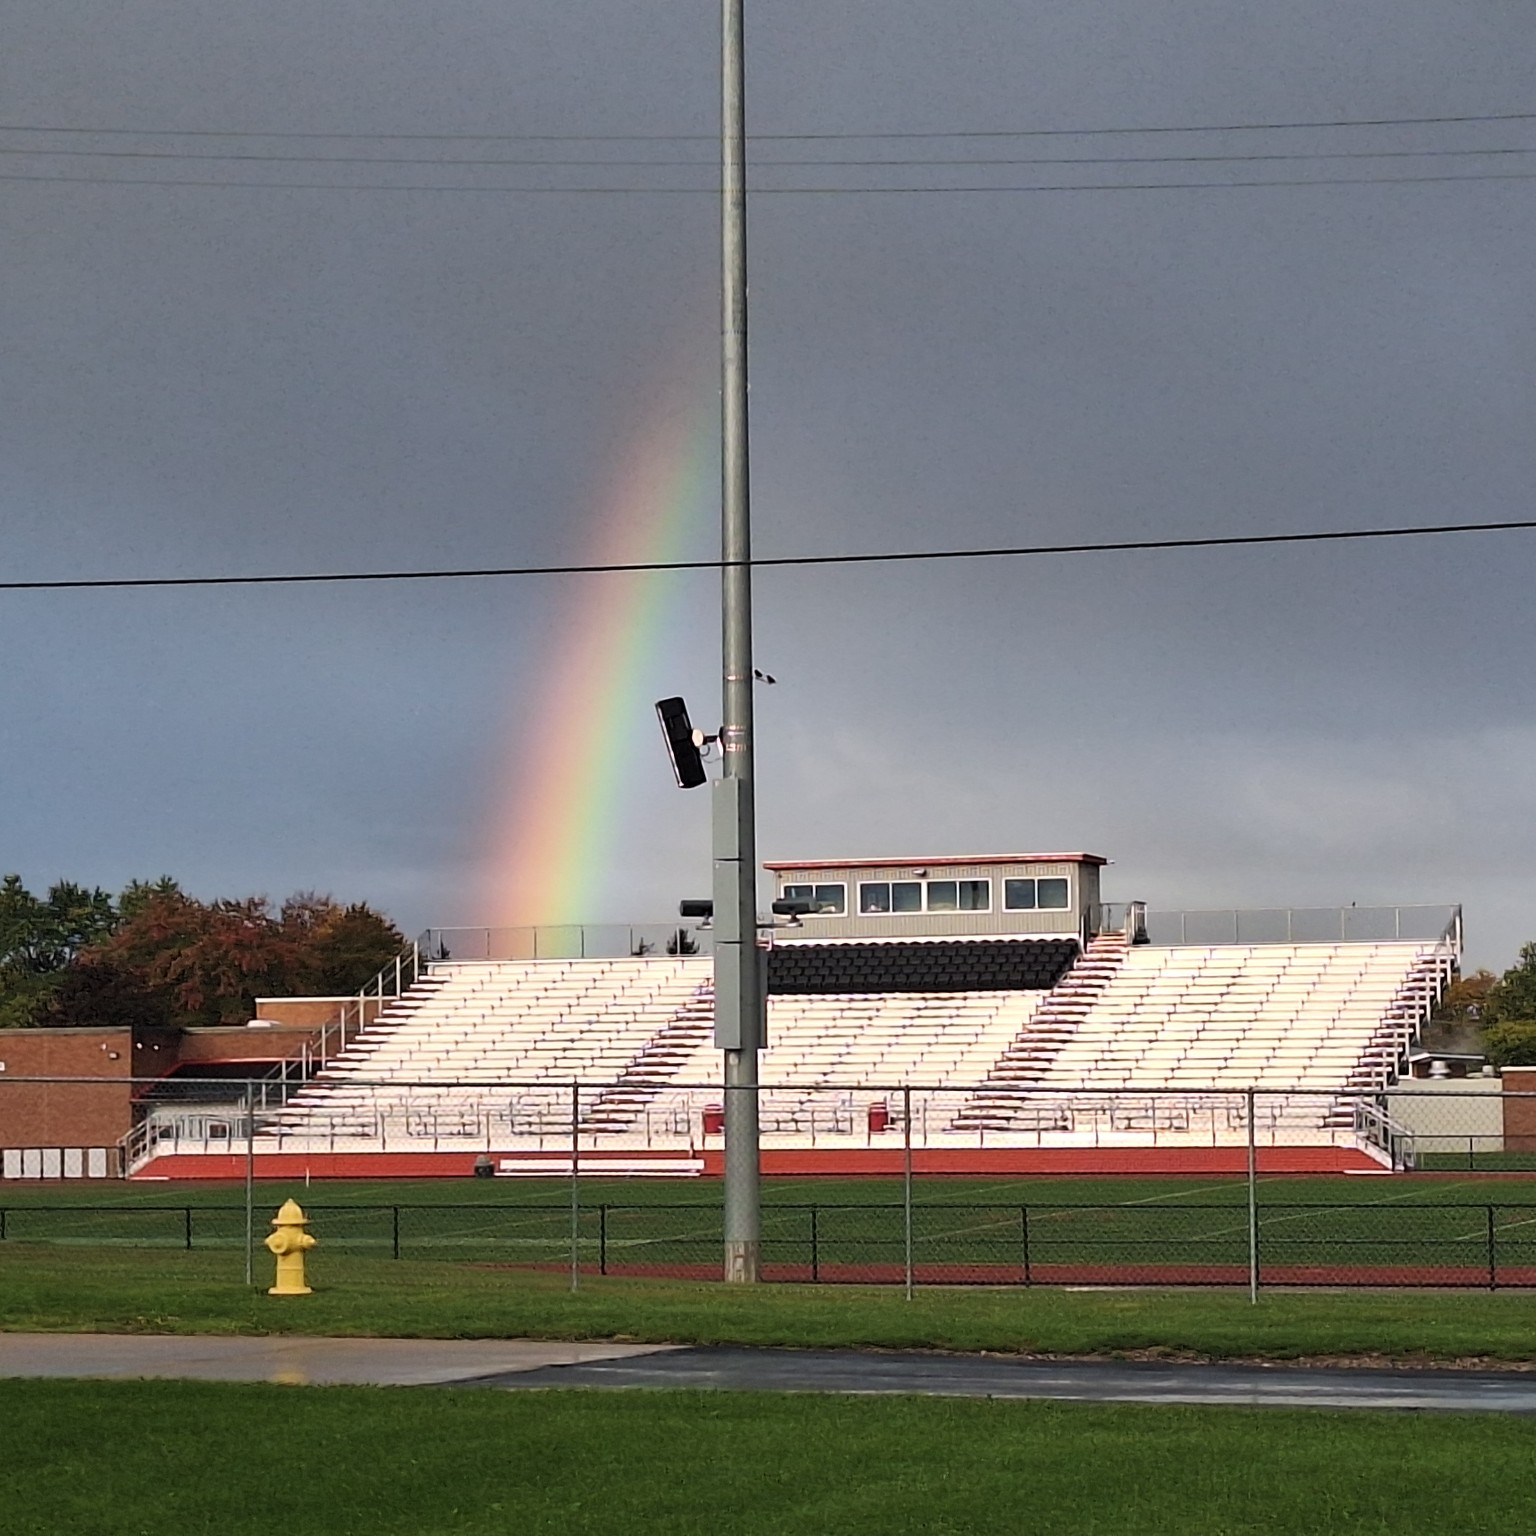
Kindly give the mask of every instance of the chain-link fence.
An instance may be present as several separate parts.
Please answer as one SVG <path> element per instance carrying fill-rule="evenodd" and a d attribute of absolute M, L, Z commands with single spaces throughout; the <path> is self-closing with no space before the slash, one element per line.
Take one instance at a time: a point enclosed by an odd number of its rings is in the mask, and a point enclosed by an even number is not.
<path fill-rule="evenodd" d="M 1378 1204 L 1342 1198 L 1334 1202 L 1260 1199 L 1252 1226 L 1243 1203 L 968 1200 L 942 1195 L 905 1204 L 887 1200 L 771 1198 L 763 1209 L 762 1278 L 783 1283 L 890 1285 L 1248 1286 L 1511 1287 L 1536 1286 L 1536 1203 L 1451 1201 Z M 425 1260 L 597 1276 L 698 1280 L 719 1278 L 722 1235 L 719 1202 L 580 1200 L 574 1211 L 554 1202 L 444 1201 L 423 1190 L 416 1201 L 368 1206 L 306 1200 L 305 1209 L 331 1261 L 340 1256 Z M 61 1205 L 29 1200 L 0 1206 L 0 1243 L 65 1249 L 87 1263 L 94 1252 L 156 1250 L 241 1255 L 247 1247 L 245 1204 Z M 262 1192 L 257 1226 L 263 1229 L 270 1199 Z"/>
<path fill-rule="evenodd" d="M 763 1278 L 777 1282 L 893 1285 L 1536 1286 L 1536 1183 L 1507 1175 L 1536 1167 L 1536 1094 L 1506 1093 L 1496 1078 L 1401 1083 L 1388 1091 L 1071 1090 L 1044 1085 L 766 1084 L 760 1092 Z M 723 1098 L 717 1083 L 367 1082 L 356 1077 L 327 1081 L 163 1080 L 6 1079 L 0 1082 L 0 1140 L 29 1143 L 0 1147 L 0 1251 L 45 1247 L 90 1258 L 131 1248 L 223 1255 L 250 1279 L 273 1206 L 289 1193 L 300 1196 L 329 1257 L 490 1265 L 589 1276 L 713 1279 L 721 1274 Z"/>

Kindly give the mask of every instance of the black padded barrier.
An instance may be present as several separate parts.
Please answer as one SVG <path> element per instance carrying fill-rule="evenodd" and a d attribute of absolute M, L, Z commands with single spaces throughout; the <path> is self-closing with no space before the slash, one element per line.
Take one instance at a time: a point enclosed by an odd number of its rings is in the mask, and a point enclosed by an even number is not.
<path fill-rule="evenodd" d="M 1033 940 L 989 940 L 782 945 L 769 952 L 767 991 L 771 995 L 856 994 L 1009 990 L 1050 990 L 1071 967 L 1080 953 L 1077 941 L 1068 937 Z"/>

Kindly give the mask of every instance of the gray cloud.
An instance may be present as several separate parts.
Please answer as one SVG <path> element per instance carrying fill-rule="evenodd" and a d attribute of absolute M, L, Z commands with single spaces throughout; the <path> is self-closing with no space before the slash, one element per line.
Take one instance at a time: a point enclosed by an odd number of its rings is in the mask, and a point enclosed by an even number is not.
<path fill-rule="evenodd" d="M 1532 183 L 757 201 L 753 213 L 755 492 L 765 553 L 1523 516 L 1532 482 Z M 758 643 L 781 685 L 761 700 L 764 854 L 1085 844 L 1115 858 L 1113 889 L 1174 905 L 1465 899 L 1474 957 L 1501 965 L 1536 928 L 1530 810 L 1533 542 L 1516 535 L 1386 546 L 763 575 Z M 0 243 L 0 511 L 8 570 L 38 576 L 570 559 L 590 547 L 605 482 L 662 376 L 713 385 L 714 213 L 709 201 L 1 184 L 10 211 Z M 1 864 L 111 883 L 168 868 L 207 892 L 316 886 L 385 903 L 408 925 L 475 920 L 485 837 L 572 582 L 455 588 L 0 599 Z M 1024 8 L 974 0 L 935 11 L 904 3 L 751 9 L 751 117 L 761 132 L 1220 122 L 1528 110 L 1536 40 L 1515 8 L 1422 1 L 1215 11 L 1183 1 Z M 0 86 L 11 123 L 402 132 L 704 132 L 714 126 L 714 12 L 710 6 L 245 7 L 130 3 L 8 7 Z M 708 719 L 715 667 L 711 583 L 675 579 L 672 622 L 635 667 L 638 691 L 614 726 L 631 769 L 599 918 L 659 915 L 705 878 L 704 807 L 671 789 L 654 744 L 650 698 L 681 688 Z M 1021 142 L 1024 153 L 1536 146 L 1528 125 Z M 239 176 L 345 181 L 349 169 L 246 167 Z M 64 174 L 67 162 L 5 156 L 2 171 Z"/>

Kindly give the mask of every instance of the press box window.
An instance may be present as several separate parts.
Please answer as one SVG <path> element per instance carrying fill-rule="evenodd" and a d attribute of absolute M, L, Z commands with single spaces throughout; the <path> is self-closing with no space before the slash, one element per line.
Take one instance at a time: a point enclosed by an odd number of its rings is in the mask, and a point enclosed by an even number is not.
<path fill-rule="evenodd" d="M 860 914 L 914 913 L 922 911 L 922 884 L 917 881 L 899 881 L 895 882 L 863 882 L 859 888 Z"/>
<path fill-rule="evenodd" d="M 1069 880 L 1053 877 L 1034 879 L 1009 879 L 1005 881 L 1005 908 L 1010 911 L 1065 910 L 1069 909 Z"/>
<path fill-rule="evenodd" d="M 947 912 L 960 911 L 983 912 L 990 910 L 990 880 L 928 881 L 927 886 L 927 911 L 932 912 Z"/>
<path fill-rule="evenodd" d="M 786 900 L 810 903 L 812 915 L 844 915 L 846 908 L 846 886 L 842 883 L 813 884 L 783 886 L 782 897 Z"/>

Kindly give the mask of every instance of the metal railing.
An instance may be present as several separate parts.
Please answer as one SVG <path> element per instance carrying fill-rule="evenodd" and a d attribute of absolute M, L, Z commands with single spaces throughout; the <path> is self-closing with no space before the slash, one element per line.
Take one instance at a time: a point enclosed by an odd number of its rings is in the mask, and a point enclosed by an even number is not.
<path fill-rule="evenodd" d="M 712 931 L 696 924 L 665 922 L 645 924 L 583 924 L 507 927 L 428 928 L 418 941 L 424 961 L 514 961 L 664 957 L 712 954 Z"/>
<path fill-rule="evenodd" d="M 1459 955 L 1462 941 L 1462 910 L 1459 904 L 1433 904 L 1394 906 L 1162 910 L 1142 903 L 1105 903 L 1096 908 L 1099 931 L 1123 932 L 1143 916 L 1147 941 L 1155 946 L 1284 943 L 1288 944 L 1410 941 L 1424 943 L 1447 943 Z"/>

